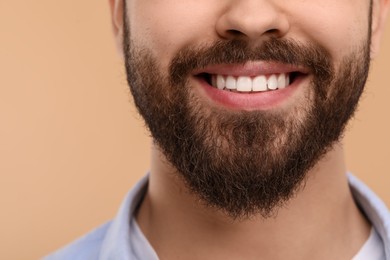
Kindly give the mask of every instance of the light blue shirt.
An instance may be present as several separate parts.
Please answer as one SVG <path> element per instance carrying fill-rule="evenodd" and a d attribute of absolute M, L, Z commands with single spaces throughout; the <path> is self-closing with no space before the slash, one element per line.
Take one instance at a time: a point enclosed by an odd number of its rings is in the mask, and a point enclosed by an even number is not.
<path fill-rule="evenodd" d="M 137 225 L 133 217 L 133 213 L 142 199 L 146 191 L 147 187 L 148 177 L 146 176 L 138 182 L 132 190 L 127 195 L 121 206 L 117 215 L 113 220 L 101 226 L 67 246 L 44 258 L 44 260 L 154 260 L 159 258 Z M 386 259 L 390 260 L 390 214 L 385 204 L 364 184 L 355 177 L 349 174 L 348 177 L 351 190 L 356 202 L 375 228 L 380 237 L 385 249 Z"/>

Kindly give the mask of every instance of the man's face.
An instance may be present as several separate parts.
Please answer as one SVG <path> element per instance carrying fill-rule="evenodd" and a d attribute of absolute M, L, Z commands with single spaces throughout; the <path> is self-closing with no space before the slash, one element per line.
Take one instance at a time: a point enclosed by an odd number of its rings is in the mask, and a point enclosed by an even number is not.
<path fill-rule="evenodd" d="M 156 144 L 183 179 L 190 190 L 207 205 L 222 210 L 234 219 L 259 213 L 266 217 L 293 196 L 304 180 L 307 173 L 340 137 L 348 120 L 352 115 L 364 86 L 368 72 L 370 39 L 370 2 L 346 0 L 310 1 L 295 0 L 289 1 L 232 0 L 226 1 L 192 0 L 183 1 L 165 0 L 129 0 L 125 11 L 124 49 L 129 84 L 136 104 L 151 132 Z"/>

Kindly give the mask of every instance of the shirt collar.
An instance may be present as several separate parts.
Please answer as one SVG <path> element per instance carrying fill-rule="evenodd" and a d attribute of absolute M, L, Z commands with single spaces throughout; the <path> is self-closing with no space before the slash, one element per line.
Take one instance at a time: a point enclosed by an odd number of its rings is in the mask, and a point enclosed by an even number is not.
<path fill-rule="evenodd" d="M 370 189 L 362 182 L 354 176 L 352 174 L 348 174 L 348 178 L 352 193 L 356 202 L 361 209 L 379 234 L 383 242 L 385 249 L 386 259 L 390 259 L 390 217 L 389 210 L 381 199 Z"/>
<path fill-rule="evenodd" d="M 130 228 L 130 222 L 134 213 L 138 206 L 140 202 L 144 196 L 147 189 L 148 179 L 148 175 L 141 179 L 127 195 L 120 208 L 116 216 L 112 222 L 110 227 L 108 230 L 103 242 L 100 253 L 99 260 L 114 260 L 118 259 L 129 260 L 135 260 L 131 251 Z"/>

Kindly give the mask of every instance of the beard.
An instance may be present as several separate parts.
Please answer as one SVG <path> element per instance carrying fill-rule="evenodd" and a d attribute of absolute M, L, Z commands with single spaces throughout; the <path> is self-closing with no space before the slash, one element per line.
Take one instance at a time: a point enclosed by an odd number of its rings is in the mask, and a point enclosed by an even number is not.
<path fill-rule="evenodd" d="M 239 40 L 217 41 L 208 45 L 188 46 L 180 50 L 171 61 L 168 70 L 164 71 L 159 66 L 159 60 L 149 48 L 138 46 L 130 36 L 128 24 L 125 18 L 124 39 L 124 50 L 128 82 L 137 108 L 150 131 L 154 141 L 190 191 L 206 206 L 217 209 L 234 219 L 243 219 L 260 214 L 264 219 L 269 217 L 294 196 L 303 185 L 310 169 L 324 156 L 341 137 L 347 123 L 354 113 L 366 81 L 369 68 L 369 39 L 351 53 L 343 58 L 338 67 L 334 68 L 330 54 L 322 47 L 313 43 L 299 43 L 291 40 L 271 38 L 255 48 L 249 46 L 247 42 Z M 258 60 L 291 64 L 309 69 L 311 80 L 304 97 L 287 109 L 270 111 L 233 111 L 206 103 L 194 89 L 194 85 L 190 79 L 192 72 L 213 64 L 244 64 L 245 62 Z"/>

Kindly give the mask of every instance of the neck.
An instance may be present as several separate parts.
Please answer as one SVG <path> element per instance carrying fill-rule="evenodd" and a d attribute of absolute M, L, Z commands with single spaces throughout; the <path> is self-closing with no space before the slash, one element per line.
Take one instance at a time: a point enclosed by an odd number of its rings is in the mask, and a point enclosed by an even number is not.
<path fill-rule="evenodd" d="M 221 212 L 205 207 L 201 204 L 196 196 L 190 193 L 185 185 L 177 175 L 174 170 L 165 160 L 163 155 L 157 147 L 153 148 L 151 169 L 148 190 L 138 212 L 137 220 L 143 232 L 161 259 L 223 259 L 351 259 L 358 251 L 369 236 L 370 226 L 356 207 L 349 188 L 341 145 L 337 144 L 308 174 L 307 180 L 305 185 L 294 198 L 287 202 L 284 207 L 279 209 L 275 217 L 265 219 L 259 216 L 243 221 L 233 221 Z"/>

